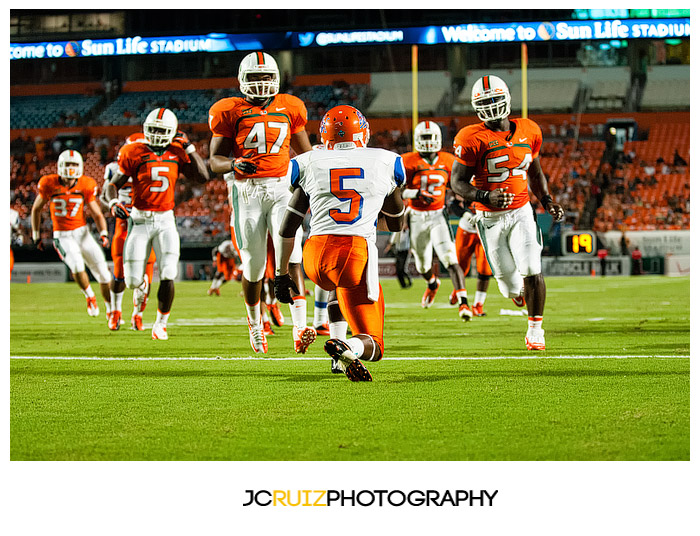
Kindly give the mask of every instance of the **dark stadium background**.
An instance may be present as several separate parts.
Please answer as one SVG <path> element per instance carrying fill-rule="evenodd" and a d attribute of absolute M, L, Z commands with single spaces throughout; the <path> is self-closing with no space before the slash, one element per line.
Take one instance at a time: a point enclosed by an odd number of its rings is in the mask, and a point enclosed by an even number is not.
<path fill-rule="evenodd" d="M 541 125 L 545 141 L 541 157 L 553 193 L 567 210 L 565 223 L 554 226 L 533 198 L 545 239 L 545 256 L 566 255 L 564 234 L 583 230 L 597 235 L 596 249 L 606 248 L 614 259 L 636 245 L 645 246 L 639 232 L 658 230 L 688 232 L 689 222 L 690 95 L 686 85 L 677 87 L 675 77 L 664 84 L 680 94 L 672 103 L 645 103 L 645 92 L 650 95 L 654 74 L 686 66 L 689 78 L 690 39 L 583 40 L 531 42 L 527 45 L 528 73 L 571 69 L 608 67 L 617 72 L 618 93 L 600 96 L 583 82 L 570 94 L 568 108 L 531 108 L 529 116 Z M 58 261 L 52 250 L 42 253 L 29 248 L 29 212 L 40 175 L 53 171 L 58 150 L 74 142 L 86 159 L 86 171 L 101 183 L 103 165 L 112 159 L 124 136 L 140 129 L 143 116 L 152 106 L 171 106 L 179 116 L 181 127 L 195 140 L 202 155 L 206 157 L 209 134 L 205 121 L 207 107 L 220 97 L 235 94 L 237 67 L 246 51 L 228 52 L 14 60 L 10 62 L 11 206 L 20 212 L 22 239 L 14 241 L 15 258 L 20 266 L 23 261 Z M 145 37 L 227 33 L 258 33 L 407 28 L 432 25 L 575 20 L 588 10 L 421 10 L 399 9 L 363 10 L 272 9 L 148 10 L 11 10 L 10 39 L 12 43 L 114 38 L 139 35 Z M 412 116 L 404 110 L 372 113 L 372 103 L 378 96 L 371 77 L 377 73 L 409 74 L 412 68 L 412 46 L 399 43 L 270 51 L 279 61 L 284 91 L 296 94 L 308 105 L 310 121 L 307 129 L 314 142 L 319 118 L 329 106 L 350 102 L 368 114 L 373 134 L 372 144 L 400 152 L 411 150 Z M 450 78 L 447 94 L 432 113 L 419 115 L 433 118 L 442 128 L 444 145 L 448 151 L 457 128 L 477 121 L 470 107 L 459 99 L 473 82 L 470 73 L 505 70 L 518 78 L 523 60 L 520 43 L 418 45 L 417 65 L 419 85 L 426 73 L 447 72 Z M 225 239 L 228 214 L 223 181 L 214 179 L 202 190 L 179 181 L 176 213 L 183 237 L 183 261 L 193 261 L 186 276 L 199 278 L 212 246 Z M 663 274 L 666 251 L 650 249 L 644 253 L 644 271 Z M 131 102 L 130 107 L 105 120 L 104 111 L 125 95 L 149 95 Z M 68 93 L 87 105 L 76 111 L 76 103 L 56 99 Z M 44 217 L 42 232 L 45 241 L 51 237 L 50 220 Z M 622 142 L 610 134 L 611 125 L 628 135 Z M 597 251 L 589 251 L 585 259 L 593 259 Z"/>

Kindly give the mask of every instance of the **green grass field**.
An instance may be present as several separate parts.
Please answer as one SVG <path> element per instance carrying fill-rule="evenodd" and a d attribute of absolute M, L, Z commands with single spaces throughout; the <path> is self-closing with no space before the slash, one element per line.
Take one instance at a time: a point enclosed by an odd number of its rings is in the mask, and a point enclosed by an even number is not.
<path fill-rule="evenodd" d="M 12 460 L 684 460 L 690 459 L 690 282 L 688 278 L 641 277 L 549 278 L 545 323 L 548 351 L 536 353 L 525 351 L 526 317 L 499 314 L 501 310 L 516 311 L 511 301 L 500 297 L 493 282 L 485 307 L 487 315 L 465 324 L 458 320 L 456 308 L 447 305 L 449 281 L 444 281 L 433 308 L 424 311 L 419 304 L 425 285 L 420 281 L 403 291 L 394 280 L 383 280 L 386 298 L 385 360 L 368 364 L 375 381 L 357 384 L 332 373 L 320 338 L 301 359 L 293 352 L 290 326 L 276 327 L 267 357 L 254 356 L 250 348 L 239 282 L 224 285 L 221 297 L 206 297 L 207 282 L 178 282 L 167 341 L 151 341 L 149 327 L 155 316 L 155 300 L 147 305 L 146 332 L 108 331 L 104 314 L 97 318 L 87 317 L 82 296 L 74 284 L 16 284 L 11 286 L 10 455 Z M 468 289 L 473 296 L 474 279 L 468 279 Z"/>

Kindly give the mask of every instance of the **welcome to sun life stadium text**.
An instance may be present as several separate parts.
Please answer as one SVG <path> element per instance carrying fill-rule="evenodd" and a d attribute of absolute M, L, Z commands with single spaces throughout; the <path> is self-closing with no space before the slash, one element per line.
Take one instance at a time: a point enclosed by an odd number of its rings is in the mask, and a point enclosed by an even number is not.
<path fill-rule="evenodd" d="M 364 507 L 373 506 L 397 506 L 493 506 L 493 501 L 499 490 L 490 491 L 484 490 L 412 490 L 407 492 L 400 490 L 281 490 L 244 490 L 247 495 L 243 506 L 360 506 Z"/>

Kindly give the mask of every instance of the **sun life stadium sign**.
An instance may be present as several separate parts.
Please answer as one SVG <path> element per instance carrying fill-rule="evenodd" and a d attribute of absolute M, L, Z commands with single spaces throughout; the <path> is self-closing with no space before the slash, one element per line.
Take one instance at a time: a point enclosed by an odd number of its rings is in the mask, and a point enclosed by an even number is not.
<path fill-rule="evenodd" d="M 657 39 L 690 37 L 690 18 L 671 19 L 646 19 L 578 20 L 551 22 L 472 24 L 372 30 L 321 32 L 288 32 L 245 34 L 215 34 L 168 37 L 147 37 L 135 36 L 112 39 L 94 39 L 33 43 L 10 43 L 10 60 L 162 54 L 205 53 L 262 50 L 286 50 L 298 48 L 381 44 L 468 44 L 549 41 L 567 41 L 597 39 Z"/>

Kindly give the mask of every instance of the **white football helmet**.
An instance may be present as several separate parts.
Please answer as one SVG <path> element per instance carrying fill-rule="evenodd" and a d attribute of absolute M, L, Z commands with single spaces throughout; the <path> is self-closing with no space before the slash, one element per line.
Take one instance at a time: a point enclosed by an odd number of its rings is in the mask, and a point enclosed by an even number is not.
<path fill-rule="evenodd" d="M 177 118 L 173 112 L 166 108 L 157 108 L 149 113 L 143 125 L 143 132 L 148 145 L 155 147 L 167 147 L 172 141 L 177 132 L 178 126 L 178 122 Z"/>
<path fill-rule="evenodd" d="M 471 103 L 479 119 L 486 122 L 499 120 L 509 116 L 511 109 L 511 97 L 507 84 L 500 78 L 493 75 L 480 77 L 473 85 L 471 95 Z"/>
<path fill-rule="evenodd" d="M 279 92 L 280 82 L 280 77 L 278 65 L 272 56 L 263 52 L 254 52 L 247 55 L 241 62 L 239 67 L 238 78 L 240 86 L 240 90 L 246 97 L 253 98 L 266 98 L 275 96 Z M 249 76 L 254 74 L 270 74 L 271 80 L 250 80 Z"/>
<path fill-rule="evenodd" d="M 65 150 L 59 155 L 57 163 L 57 171 L 59 176 L 65 181 L 71 181 L 80 177 L 83 175 L 83 160 L 82 156 L 78 151 L 72 150 Z"/>
<path fill-rule="evenodd" d="M 416 127 L 414 133 L 414 149 L 420 153 L 434 153 L 440 151 L 442 148 L 442 136 L 440 127 L 436 123 L 429 121 L 421 121 Z"/>

